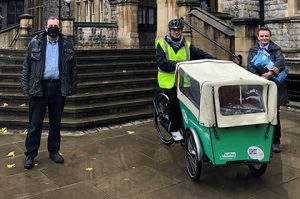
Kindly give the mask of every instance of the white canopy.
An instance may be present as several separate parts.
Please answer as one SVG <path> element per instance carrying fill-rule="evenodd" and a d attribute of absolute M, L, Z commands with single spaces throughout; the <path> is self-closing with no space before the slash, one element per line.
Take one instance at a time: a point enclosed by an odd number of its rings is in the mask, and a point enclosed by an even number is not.
<path fill-rule="evenodd" d="M 226 127 L 246 125 L 266 123 L 270 123 L 274 125 L 277 123 L 276 115 L 277 111 L 277 89 L 276 84 L 251 73 L 238 65 L 230 61 L 218 60 L 212 60 L 204 59 L 206 60 L 188 61 L 178 63 L 176 72 L 177 76 L 177 94 L 179 99 L 190 109 L 192 113 L 198 120 L 200 124 L 209 127 L 216 126 L 221 127 Z M 226 86 L 230 88 L 240 88 L 239 90 L 240 94 L 244 88 L 251 88 L 257 86 L 262 90 L 260 97 L 263 105 L 262 111 L 254 112 L 250 112 L 246 114 L 226 114 L 222 108 L 224 103 L 219 99 L 219 95 L 224 97 Z M 180 90 L 180 81 L 182 74 L 177 71 L 182 71 L 188 76 L 195 80 L 194 82 L 199 83 L 200 101 L 198 105 L 191 102 L 187 95 Z M 233 94 L 229 93 L 225 96 L 228 101 Z M 240 97 L 241 105 L 242 106 L 242 100 L 246 100 Z M 223 93 L 219 93 L 221 87 L 222 92 Z M 251 96 L 251 100 L 256 97 Z M 228 104 L 232 107 L 232 102 Z"/>

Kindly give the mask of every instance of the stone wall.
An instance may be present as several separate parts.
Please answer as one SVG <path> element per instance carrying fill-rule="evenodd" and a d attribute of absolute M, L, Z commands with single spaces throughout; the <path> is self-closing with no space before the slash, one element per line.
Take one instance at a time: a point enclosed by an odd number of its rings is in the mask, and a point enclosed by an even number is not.
<path fill-rule="evenodd" d="M 118 21 L 119 17 L 119 5 L 117 0 L 109 0 L 105 1 L 105 3 L 109 3 L 110 4 L 111 14 L 111 22 L 114 23 L 118 23 L 119 19 Z"/>
<path fill-rule="evenodd" d="M 13 40 L 17 34 L 17 33 L 19 26 L 14 26 L 16 27 L 12 27 L 5 29 L 1 30 L 0 33 L 0 49 L 10 49 L 11 47 L 10 45 Z"/>
<path fill-rule="evenodd" d="M 265 11 L 265 18 L 266 20 L 270 19 L 286 17 L 288 14 L 288 4 L 287 0 L 265 0 L 265 7 L 264 5 Z"/>
<path fill-rule="evenodd" d="M 226 49 L 234 53 L 233 39 L 234 41 L 234 34 L 233 27 L 231 27 L 209 13 L 205 11 L 198 8 L 196 8 L 190 13 L 191 19 L 191 23 L 192 27 L 197 27 L 197 30 L 202 33 L 197 32 L 196 30 L 192 29 L 192 43 L 197 47 L 207 52 L 213 56 L 219 58 L 217 59 L 231 60 L 230 54 L 208 39 L 213 40 Z"/>
<path fill-rule="evenodd" d="M 76 46 L 82 46 L 90 48 L 115 48 L 117 44 L 117 37 L 118 31 L 117 26 L 113 24 L 93 23 L 85 23 L 81 22 L 83 23 L 75 23 L 75 36 Z"/>
<path fill-rule="evenodd" d="M 271 29 L 272 33 L 272 40 L 280 46 L 287 53 L 285 53 L 287 57 L 300 57 L 300 52 L 294 52 L 295 50 L 300 51 L 296 49 L 300 49 L 300 22 L 299 24 L 300 17 L 299 20 L 294 20 L 296 21 L 290 20 L 278 20 L 274 22 L 275 21 L 266 21 L 266 25 Z M 294 51 L 290 53 L 289 52 L 289 51 Z"/>
<path fill-rule="evenodd" d="M 220 11 L 225 12 L 226 12 L 231 14 L 233 17 L 238 18 L 259 18 L 259 0 L 223 0 L 223 10 Z"/>
<path fill-rule="evenodd" d="M 59 1 L 57 0 L 44 0 L 43 4 L 44 6 L 43 18 L 43 22 L 47 20 L 50 16 L 58 17 L 59 15 Z"/>

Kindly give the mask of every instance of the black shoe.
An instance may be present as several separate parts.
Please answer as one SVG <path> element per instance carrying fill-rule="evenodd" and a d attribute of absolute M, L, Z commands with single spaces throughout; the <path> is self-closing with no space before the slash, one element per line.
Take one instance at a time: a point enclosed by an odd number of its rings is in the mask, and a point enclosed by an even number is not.
<path fill-rule="evenodd" d="M 274 153 L 280 153 L 281 152 L 281 148 L 280 144 L 273 144 L 272 147 Z"/>
<path fill-rule="evenodd" d="M 30 169 L 34 167 L 34 158 L 33 158 L 30 156 L 26 156 L 24 163 L 24 168 L 29 170 Z"/>
<path fill-rule="evenodd" d="M 49 156 L 50 160 L 51 158 L 55 163 L 59 163 L 60 164 L 64 163 L 64 158 L 58 153 L 51 153 Z"/>

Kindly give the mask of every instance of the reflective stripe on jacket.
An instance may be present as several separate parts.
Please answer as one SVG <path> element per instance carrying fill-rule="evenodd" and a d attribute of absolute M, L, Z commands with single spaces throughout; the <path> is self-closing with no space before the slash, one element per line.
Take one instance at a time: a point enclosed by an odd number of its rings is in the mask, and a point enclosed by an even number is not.
<path fill-rule="evenodd" d="M 159 44 L 165 53 L 167 59 L 172 61 L 189 60 L 190 60 L 190 45 L 191 45 L 189 41 L 185 41 L 184 44 L 184 46 L 179 49 L 176 54 L 175 52 L 171 46 L 169 45 L 165 39 L 161 39 L 156 41 L 156 46 Z M 162 88 L 169 89 L 174 87 L 175 81 L 175 72 L 166 72 L 162 71 L 158 66 L 158 83 L 160 88 Z"/>

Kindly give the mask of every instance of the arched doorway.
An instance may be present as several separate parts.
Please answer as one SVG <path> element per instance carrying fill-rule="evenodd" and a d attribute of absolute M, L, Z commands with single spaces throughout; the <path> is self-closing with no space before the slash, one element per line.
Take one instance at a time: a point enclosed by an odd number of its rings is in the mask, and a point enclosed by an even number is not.
<path fill-rule="evenodd" d="M 140 2 L 138 8 L 138 23 L 139 43 L 140 47 L 153 47 L 155 42 L 157 26 L 157 19 L 156 15 L 157 11 L 156 1 L 140 0 Z"/>

